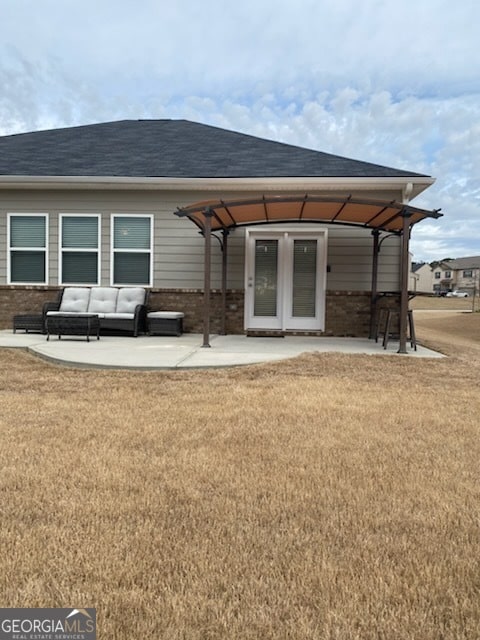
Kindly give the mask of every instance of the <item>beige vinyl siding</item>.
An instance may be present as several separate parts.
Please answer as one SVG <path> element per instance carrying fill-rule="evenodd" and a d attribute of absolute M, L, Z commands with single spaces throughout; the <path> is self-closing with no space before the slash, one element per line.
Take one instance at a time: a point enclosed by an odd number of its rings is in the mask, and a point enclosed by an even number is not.
<path fill-rule="evenodd" d="M 45 212 L 49 214 L 49 285 L 58 284 L 59 249 L 58 226 L 60 212 L 77 214 L 92 213 L 101 215 L 101 285 L 110 284 L 111 252 L 111 218 L 113 214 L 154 215 L 154 236 L 153 240 L 154 274 L 153 286 L 157 288 L 175 288 L 198 289 L 203 287 L 203 269 L 204 241 L 196 226 L 188 220 L 174 215 L 176 208 L 196 202 L 219 198 L 230 199 L 258 196 L 262 194 L 241 192 L 219 193 L 213 192 L 138 190 L 16 190 L 0 191 L 0 264 L 1 283 L 6 283 L 6 213 Z M 369 230 L 327 225 L 328 233 L 328 263 L 331 271 L 327 275 L 327 289 L 332 290 L 369 290 L 371 285 L 371 261 L 373 240 Z M 382 245 L 380 260 L 379 289 L 396 290 L 399 285 L 399 244 L 397 238 L 389 238 Z M 229 236 L 228 288 L 244 289 L 244 265 L 245 229 L 236 229 Z M 212 288 L 219 288 L 221 280 L 221 254 L 219 242 L 212 240 Z M 361 192 L 358 196 L 390 199 L 399 198 L 399 194 L 388 192 L 380 194 Z M 314 225 L 296 225 L 302 230 L 319 227 Z"/>
<path fill-rule="evenodd" d="M 327 290 L 348 290 L 358 291 L 371 289 L 371 283 L 373 248 L 373 238 L 370 230 L 344 227 L 336 227 L 332 225 L 329 229 L 328 249 L 327 260 L 330 270 L 327 274 Z M 389 291 L 398 290 L 400 285 L 400 243 L 399 238 L 391 236 L 382 243 L 379 258 L 378 281 L 378 290 Z"/>

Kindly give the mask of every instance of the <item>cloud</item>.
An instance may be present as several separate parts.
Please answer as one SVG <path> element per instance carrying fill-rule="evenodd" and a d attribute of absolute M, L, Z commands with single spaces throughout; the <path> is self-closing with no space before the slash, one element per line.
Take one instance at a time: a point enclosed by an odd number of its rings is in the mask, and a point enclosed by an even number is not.
<path fill-rule="evenodd" d="M 435 225 L 417 225 L 411 242 L 418 259 L 434 259 L 433 252 L 449 247 L 452 255 L 480 253 L 476 233 L 480 211 L 480 76 L 478 72 L 478 29 L 480 5 L 474 0 L 453 4 L 444 0 L 403 0 L 365 0 L 360 4 L 351 0 L 244 0 L 240 3 L 216 0 L 200 3 L 189 0 L 166 3 L 150 0 L 134 4 L 128 0 L 71 2 L 16 0 L 3 7 L 0 46 L 0 134 L 126 118 L 187 118 L 324 151 L 435 176 L 438 182 L 415 202 L 420 206 L 443 209 L 447 215 Z"/>

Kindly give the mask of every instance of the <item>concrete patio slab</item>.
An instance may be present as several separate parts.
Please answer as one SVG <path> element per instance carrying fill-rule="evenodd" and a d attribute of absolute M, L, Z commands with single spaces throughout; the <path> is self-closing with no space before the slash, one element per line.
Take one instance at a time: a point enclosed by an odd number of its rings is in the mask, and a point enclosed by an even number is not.
<path fill-rule="evenodd" d="M 184 334 L 180 337 L 142 336 L 137 338 L 129 337 L 102 336 L 100 340 L 92 339 L 88 343 L 84 338 L 67 336 L 59 340 L 52 336 L 48 342 L 42 334 L 13 333 L 8 331 L 0 331 L 0 347 L 23 348 L 50 361 L 64 365 L 86 367 L 133 369 L 172 369 L 237 366 L 292 358 L 306 352 L 330 352 L 375 355 L 388 355 L 407 356 L 397 354 L 398 342 L 390 341 L 386 351 L 381 344 L 365 338 L 342 338 L 289 336 L 282 338 L 253 338 L 242 335 L 212 336 L 210 348 L 202 348 L 203 337 L 198 334 Z M 444 355 L 419 346 L 417 351 L 409 348 L 407 357 L 440 358 Z"/>

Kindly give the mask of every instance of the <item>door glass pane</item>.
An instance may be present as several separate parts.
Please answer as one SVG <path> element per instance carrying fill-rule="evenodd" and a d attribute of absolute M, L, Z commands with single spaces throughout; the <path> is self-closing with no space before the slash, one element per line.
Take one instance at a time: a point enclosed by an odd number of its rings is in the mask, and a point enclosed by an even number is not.
<path fill-rule="evenodd" d="M 316 284 L 317 244 L 317 240 L 294 240 L 293 292 L 292 299 L 292 317 L 315 317 L 316 307 Z"/>
<path fill-rule="evenodd" d="M 277 315 L 277 283 L 278 261 L 278 240 L 255 240 L 255 264 L 254 315 L 274 317 Z"/>

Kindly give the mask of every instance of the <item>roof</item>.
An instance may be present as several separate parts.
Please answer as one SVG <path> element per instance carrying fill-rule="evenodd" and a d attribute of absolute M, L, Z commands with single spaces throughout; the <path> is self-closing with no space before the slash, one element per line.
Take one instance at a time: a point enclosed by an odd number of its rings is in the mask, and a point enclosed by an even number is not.
<path fill-rule="evenodd" d="M 472 269 L 476 269 L 480 268 L 480 256 L 473 256 L 469 257 L 465 257 L 449 260 L 446 263 L 449 269 L 454 270 Z"/>
<path fill-rule="evenodd" d="M 424 262 L 412 262 L 411 267 L 411 272 L 414 273 L 415 273 L 422 268 L 422 267 L 427 266 L 430 268 L 431 268 L 429 264 Z"/>
<path fill-rule="evenodd" d="M 0 176 L 52 176 L 204 178 L 324 177 L 387 178 L 429 177 L 424 175 L 333 155 L 185 120 L 127 120 L 19 134 L 0 137 Z"/>
<path fill-rule="evenodd" d="M 441 269 L 445 270 L 452 269 L 451 264 L 451 260 L 447 259 L 442 259 L 444 260 L 433 261 L 429 264 L 432 270 L 440 268 Z"/>

